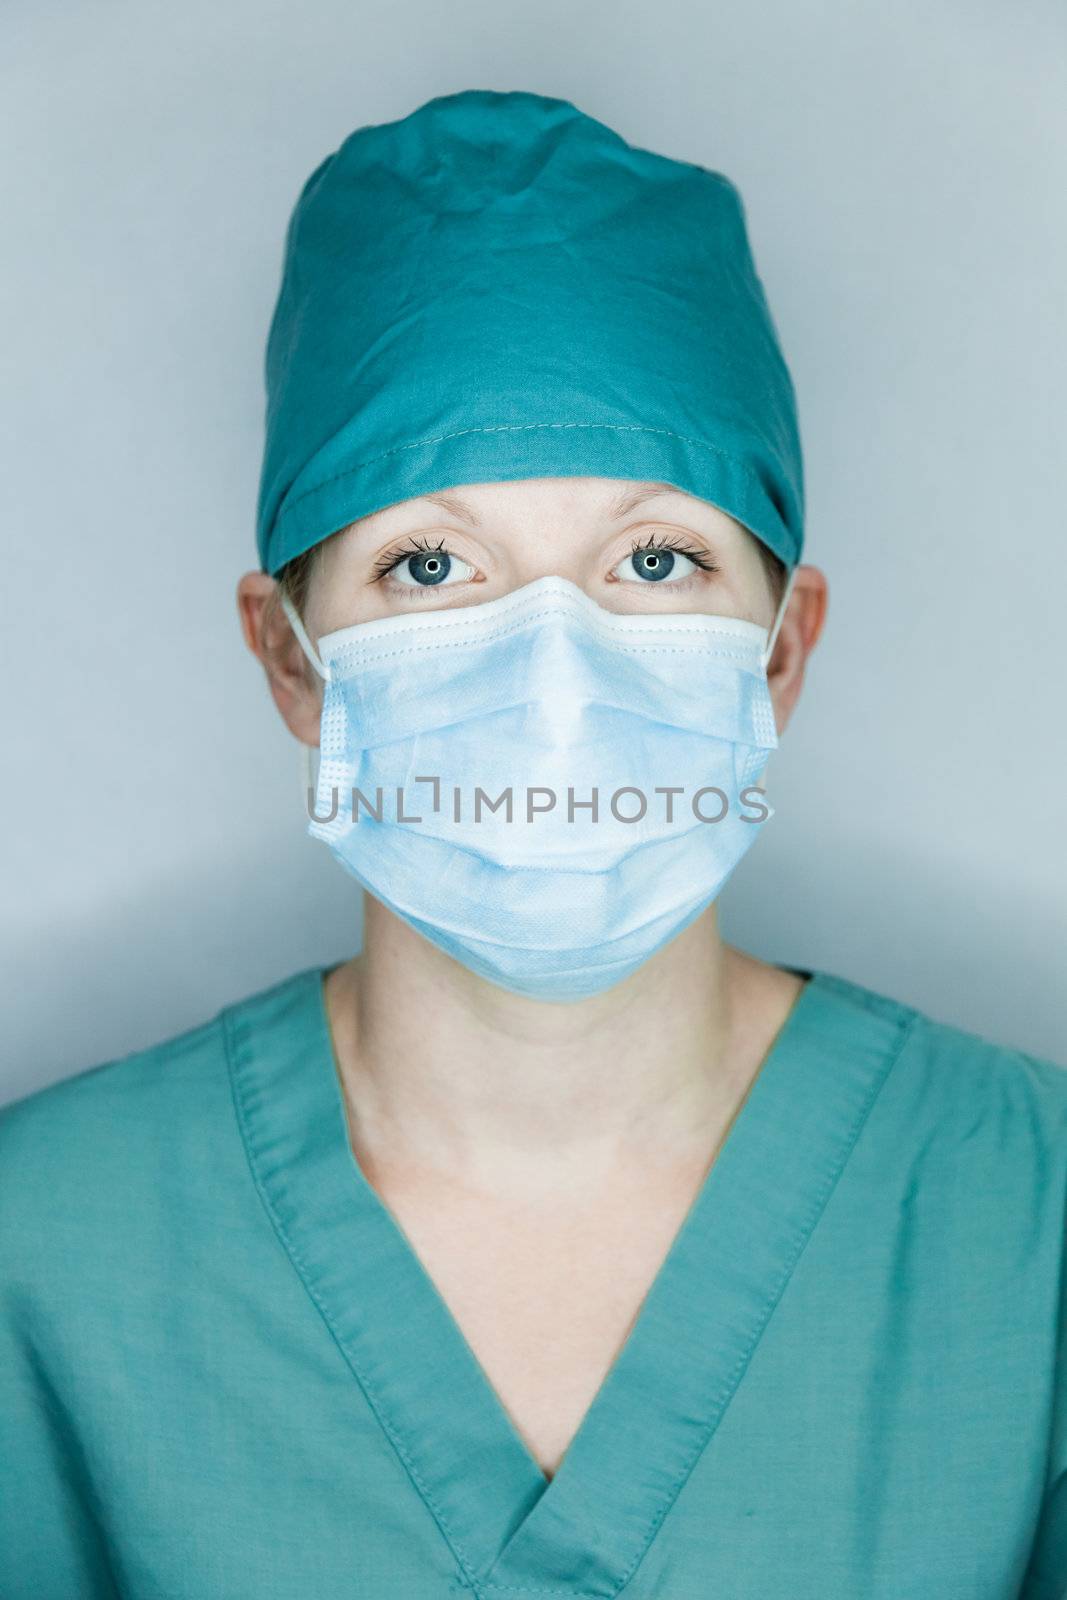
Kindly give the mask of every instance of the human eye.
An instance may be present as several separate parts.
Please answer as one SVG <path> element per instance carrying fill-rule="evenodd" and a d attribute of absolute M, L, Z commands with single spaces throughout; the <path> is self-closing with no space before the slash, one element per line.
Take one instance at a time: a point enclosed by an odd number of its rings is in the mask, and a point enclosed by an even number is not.
<path fill-rule="evenodd" d="M 469 580 L 475 569 L 447 550 L 443 539 L 435 546 L 421 539 L 411 538 L 404 545 L 387 550 L 375 564 L 373 582 L 384 582 L 411 590 L 421 590 Z"/>
<path fill-rule="evenodd" d="M 644 543 L 635 539 L 631 553 L 614 570 L 613 575 L 628 581 L 636 577 L 636 581 L 646 583 L 669 582 L 678 587 L 698 570 L 713 572 L 720 570 L 706 553 L 672 536 L 659 540 L 654 533 Z M 685 565 L 679 568 L 679 557 Z M 631 565 L 631 572 L 626 572 L 627 565 Z"/>

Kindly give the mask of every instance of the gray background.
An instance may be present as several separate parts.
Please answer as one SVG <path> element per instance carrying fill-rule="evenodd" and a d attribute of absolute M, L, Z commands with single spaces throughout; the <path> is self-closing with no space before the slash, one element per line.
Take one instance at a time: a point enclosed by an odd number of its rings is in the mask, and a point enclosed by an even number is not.
<path fill-rule="evenodd" d="M 0 929 L 4 1000 L 0 1094 L 5 1099 L 175 1033 L 272 980 L 359 948 L 358 889 L 304 831 L 299 757 L 239 636 L 233 588 L 254 559 L 253 516 L 262 427 L 262 357 L 288 216 L 304 178 L 357 125 L 402 117 L 430 96 L 469 87 L 529 89 L 570 99 L 636 143 L 724 170 L 742 189 L 757 261 L 799 390 L 809 492 L 809 558 L 830 575 L 830 617 L 795 718 L 767 773 L 777 815 L 723 896 L 725 933 L 767 959 L 836 971 L 963 1027 L 1067 1064 L 1067 872 L 1063 653 L 1067 20 L 1059 4 L 656 3 L 327 3 L 80 1 L 48 7 L 7 6 L 2 27 L 5 348 L 3 501 L 5 717 Z"/>

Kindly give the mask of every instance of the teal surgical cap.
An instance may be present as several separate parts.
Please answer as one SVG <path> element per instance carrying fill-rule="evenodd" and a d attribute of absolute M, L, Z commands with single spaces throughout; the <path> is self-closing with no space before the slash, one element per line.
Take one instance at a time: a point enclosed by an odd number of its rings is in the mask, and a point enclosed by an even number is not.
<path fill-rule="evenodd" d="M 266 344 L 266 442 L 256 516 L 261 568 L 275 575 L 286 562 L 362 516 L 404 500 L 465 484 L 539 477 L 592 476 L 663 481 L 723 508 L 792 568 L 800 558 L 803 534 L 802 462 L 793 386 L 749 247 L 741 195 L 722 173 L 638 148 L 567 101 L 525 92 L 467 91 L 433 98 L 400 120 L 357 128 L 307 178 L 288 225 L 280 292 Z"/>

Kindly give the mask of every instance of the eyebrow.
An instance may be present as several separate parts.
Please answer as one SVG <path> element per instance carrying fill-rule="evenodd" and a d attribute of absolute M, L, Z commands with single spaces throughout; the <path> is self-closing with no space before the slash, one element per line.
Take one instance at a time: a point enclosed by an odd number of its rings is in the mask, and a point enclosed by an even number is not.
<path fill-rule="evenodd" d="M 679 492 L 674 486 L 666 483 L 641 482 L 616 497 L 605 509 L 606 516 L 611 520 L 620 520 L 646 501 L 667 494 L 675 494 Z M 480 519 L 471 506 L 458 497 L 447 495 L 428 495 L 420 497 L 422 501 L 437 505 L 449 513 L 473 526 L 481 526 Z"/>

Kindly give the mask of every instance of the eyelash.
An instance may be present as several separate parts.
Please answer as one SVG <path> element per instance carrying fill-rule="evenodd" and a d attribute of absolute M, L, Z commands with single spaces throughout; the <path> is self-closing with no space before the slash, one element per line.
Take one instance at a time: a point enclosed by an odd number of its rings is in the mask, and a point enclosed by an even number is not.
<path fill-rule="evenodd" d="M 431 546 L 425 540 L 412 539 L 407 546 L 387 551 L 375 564 L 373 570 L 374 576 L 372 581 L 379 581 L 384 578 L 396 567 L 409 557 L 421 553 L 444 551 L 444 539 L 437 546 Z"/>
<path fill-rule="evenodd" d="M 631 555 L 650 549 L 664 549 L 683 554 L 702 570 L 708 572 L 715 572 L 720 570 L 717 564 L 710 560 L 705 553 L 690 546 L 681 541 L 672 541 L 658 542 L 654 533 L 645 542 L 633 541 Z"/>
<path fill-rule="evenodd" d="M 419 553 L 440 552 L 446 550 L 443 538 L 437 545 L 430 545 L 424 540 L 412 538 L 407 545 L 389 550 L 374 564 L 372 581 L 377 582 L 384 579 L 405 560 Z M 706 572 L 716 572 L 721 569 L 702 552 L 680 541 L 668 539 L 660 543 L 654 534 L 645 541 L 634 540 L 630 554 L 634 555 L 641 551 L 654 548 L 673 551 L 684 555 L 700 569 Z"/>

